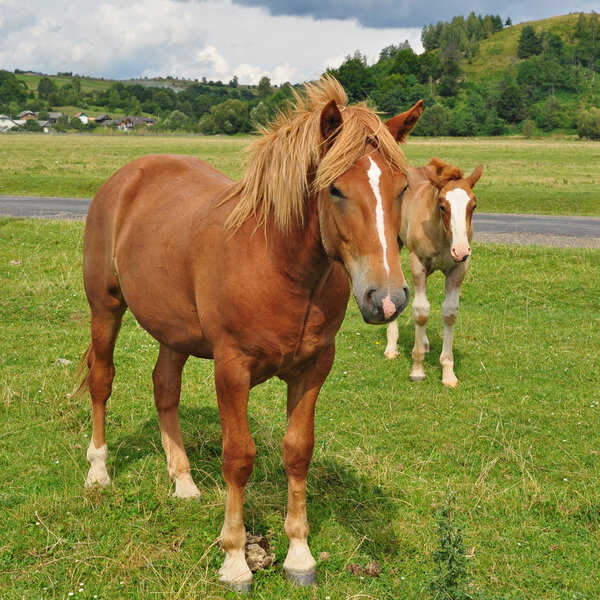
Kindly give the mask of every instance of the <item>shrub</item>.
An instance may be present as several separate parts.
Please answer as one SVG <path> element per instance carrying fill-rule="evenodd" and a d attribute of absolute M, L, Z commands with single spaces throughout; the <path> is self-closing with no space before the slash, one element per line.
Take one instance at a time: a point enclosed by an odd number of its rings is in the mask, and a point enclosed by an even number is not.
<path fill-rule="evenodd" d="M 580 138 L 588 138 L 594 140 L 600 140 L 600 108 L 592 107 L 586 111 L 585 109 L 580 111 L 576 118 L 577 131 Z"/>

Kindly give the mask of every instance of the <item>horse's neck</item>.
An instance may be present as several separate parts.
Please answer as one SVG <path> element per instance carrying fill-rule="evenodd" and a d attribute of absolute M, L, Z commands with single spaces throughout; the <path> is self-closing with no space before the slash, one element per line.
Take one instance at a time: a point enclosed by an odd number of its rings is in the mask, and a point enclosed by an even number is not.
<path fill-rule="evenodd" d="M 303 224 L 292 227 L 289 232 L 284 233 L 278 232 L 273 232 L 273 244 L 271 251 L 275 253 L 276 257 L 282 259 L 282 268 L 289 279 L 297 286 L 312 289 L 319 284 L 331 266 L 331 262 L 328 258 L 322 243 L 319 219 L 316 203 L 309 202 Z M 267 241 L 268 246 L 272 245 Z"/>

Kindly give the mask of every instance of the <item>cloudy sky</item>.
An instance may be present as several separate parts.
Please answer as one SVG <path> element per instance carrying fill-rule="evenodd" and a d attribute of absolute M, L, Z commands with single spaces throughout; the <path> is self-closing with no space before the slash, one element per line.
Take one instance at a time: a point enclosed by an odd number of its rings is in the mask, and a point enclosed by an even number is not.
<path fill-rule="evenodd" d="M 256 83 L 265 74 L 275 83 L 301 82 L 316 78 L 329 66 L 338 66 L 347 55 L 359 50 L 373 63 L 383 47 L 408 40 L 417 52 L 421 52 L 420 33 L 422 26 L 461 14 L 498 14 L 504 19 L 509 16 L 515 23 L 573 12 L 598 10 L 598 0 L 539 0 L 499 2 L 495 0 L 457 0 L 453 2 L 424 0 L 91 0 L 32 0 L 25 4 L 19 0 L 0 0 L 0 68 L 11 70 L 18 68 L 53 74 L 59 71 L 71 71 L 78 74 L 110 78 L 171 75 L 181 77 L 229 80 L 236 74 L 241 83 Z"/>

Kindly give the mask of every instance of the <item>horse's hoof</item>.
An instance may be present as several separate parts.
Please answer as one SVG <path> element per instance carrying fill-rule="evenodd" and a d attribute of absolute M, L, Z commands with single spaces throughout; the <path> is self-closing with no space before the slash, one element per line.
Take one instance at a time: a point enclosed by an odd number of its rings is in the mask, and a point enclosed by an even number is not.
<path fill-rule="evenodd" d="M 229 587 L 231 591 L 243 595 L 248 595 L 252 594 L 253 585 L 252 582 L 248 582 L 244 583 L 230 583 L 224 584 Z"/>
<path fill-rule="evenodd" d="M 314 587 L 318 584 L 317 583 L 316 569 L 304 572 L 287 569 L 284 568 L 285 573 L 288 580 L 295 585 L 305 587 L 311 586 Z"/>
<path fill-rule="evenodd" d="M 451 379 L 449 380 L 442 381 L 442 382 L 445 387 L 449 387 L 454 388 L 458 386 L 458 380 L 456 379 Z"/>
<path fill-rule="evenodd" d="M 389 360 L 394 360 L 398 358 L 398 353 L 396 352 L 387 352 L 383 355 Z"/>
<path fill-rule="evenodd" d="M 425 380 L 425 375 L 412 375 L 411 373 L 410 377 L 410 381 L 413 382 L 421 382 Z"/>

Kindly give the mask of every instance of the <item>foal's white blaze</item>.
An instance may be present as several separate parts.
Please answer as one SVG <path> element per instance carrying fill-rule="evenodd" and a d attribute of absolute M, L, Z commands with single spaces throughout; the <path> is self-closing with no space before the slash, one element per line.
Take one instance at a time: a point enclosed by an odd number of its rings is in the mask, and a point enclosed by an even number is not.
<path fill-rule="evenodd" d="M 379 239 L 382 246 L 383 254 L 383 262 L 388 276 L 390 272 L 387 256 L 387 243 L 385 237 L 385 228 L 383 206 L 379 185 L 379 180 L 381 175 L 381 171 L 373 159 L 369 157 L 371 165 L 367 173 L 369 178 L 369 182 L 373 190 L 376 201 L 376 223 Z"/>
<path fill-rule="evenodd" d="M 467 236 L 467 228 L 466 209 L 469 202 L 469 197 L 466 191 L 460 188 L 456 188 L 446 193 L 446 199 L 450 205 L 450 223 L 452 232 L 451 251 L 453 256 L 460 260 L 466 255 L 470 254 L 470 245 Z"/>

